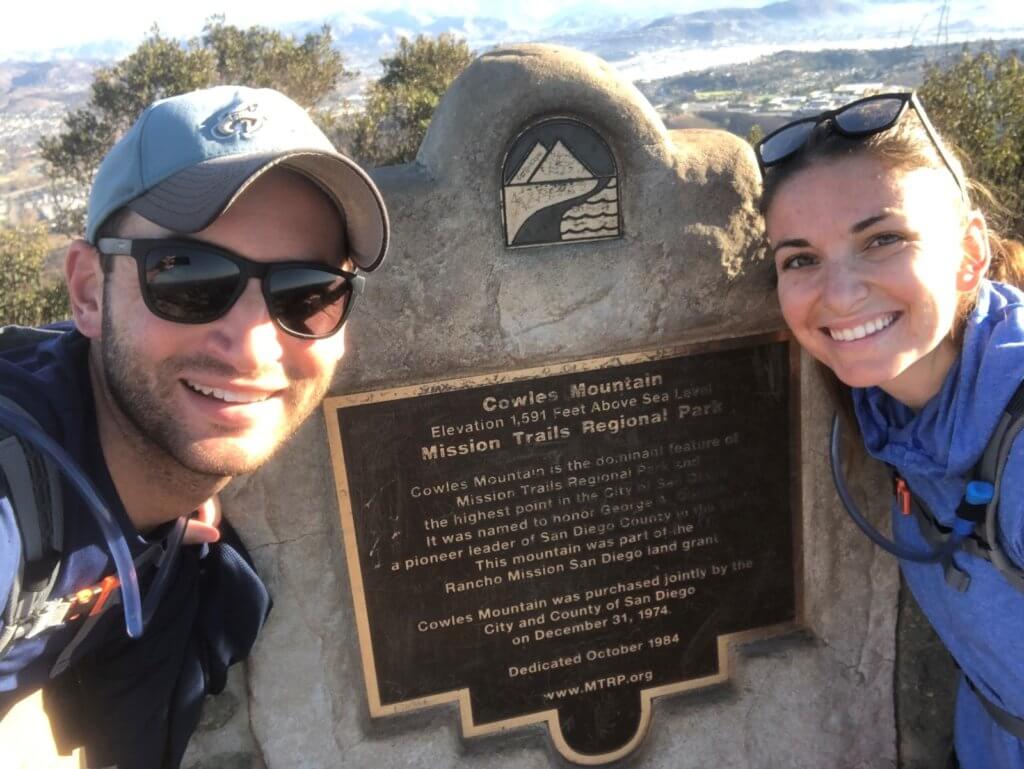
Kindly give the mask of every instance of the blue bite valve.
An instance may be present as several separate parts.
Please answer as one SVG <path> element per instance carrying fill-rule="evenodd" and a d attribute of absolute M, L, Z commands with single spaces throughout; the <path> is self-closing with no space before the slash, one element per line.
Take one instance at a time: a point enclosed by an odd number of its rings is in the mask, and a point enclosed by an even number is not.
<path fill-rule="evenodd" d="M 991 482 L 975 480 L 968 483 L 962 500 L 957 510 L 952 529 L 961 538 L 970 536 L 976 525 L 984 520 L 987 506 L 994 497 L 994 486 Z"/>
<path fill-rule="evenodd" d="M 968 483 L 964 498 L 968 504 L 975 505 L 988 504 L 992 499 L 994 495 L 994 487 L 992 483 L 985 481 L 972 481 Z"/>

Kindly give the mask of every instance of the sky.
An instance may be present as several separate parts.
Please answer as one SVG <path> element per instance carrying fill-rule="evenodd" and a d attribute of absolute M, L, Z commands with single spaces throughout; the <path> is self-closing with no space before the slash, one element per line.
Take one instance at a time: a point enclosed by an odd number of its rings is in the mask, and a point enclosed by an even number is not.
<path fill-rule="evenodd" d="M 256 0 L 169 0 L 153 3 L 136 0 L 16 0 L 8 3 L 0 29 L 0 59 L 39 58 L 39 52 L 78 48 L 82 45 L 115 40 L 125 45 L 125 53 L 143 39 L 155 21 L 164 34 L 184 39 L 199 34 L 207 17 L 222 13 L 228 23 L 243 27 L 258 24 L 274 28 L 295 21 L 318 21 L 343 14 L 347 16 L 373 11 L 401 10 L 429 17 L 448 15 L 504 18 L 515 29 L 532 29 L 555 16 L 573 16 L 614 13 L 640 20 L 716 7 L 755 7 L 769 4 L 773 0 L 572 0 L 557 2 L 550 0 L 282 0 L 267 2 Z M 1013 27 L 1014 36 L 1024 25 L 1024 4 L 1019 0 L 949 0 L 951 20 L 973 19 L 981 22 L 987 36 L 1000 25 Z M 877 22 L 885 26 L 887 15 L 906 34 L 921 23 L 937 19 L 944 0 L 845 0 L 860 6 Z"/>
<path fill-rule="evenodd" d="M 383 0 L 288 0 L 276 2 L 260 2 L 256 0 L 169 0 L 153 3 L 136 0 L 17 0 L 6 4 L 0 29 L 0 61 L 12 58 L 15 52 L 37 49 L 54 49 L 113 39 L 134 43 L 141 40 L 155 21 L 167 36 L 187 37 L 200 33 L 205 19 L 214 14 L 224 14 L 228 23 L 243 27 L 258 24 L 272 27 L 292 21 L 318 20 L 341 12 L 358 13 L 374 10 L 402 10 L 430 16 L 451 15 L 476 15 L 538 23 L 566 10 L 566 4 L 544 0 L 517 0 L 513 2 L 493 0 L 406 0 L 402 2 Z M 716 6 L 742 7 L 763 5 L 770 0 L 587 0 L 577 5 L 641 17 L 686 12 Z"/>

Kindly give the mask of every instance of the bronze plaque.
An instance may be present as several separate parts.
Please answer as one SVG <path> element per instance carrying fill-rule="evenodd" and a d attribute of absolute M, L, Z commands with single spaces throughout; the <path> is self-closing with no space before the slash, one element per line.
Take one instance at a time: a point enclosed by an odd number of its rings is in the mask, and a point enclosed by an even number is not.
<path fill-rule="evenodd" d="M 608 145 L 595 129 L 574 118 L 559 117 L 544 120 L 528 128 L 514 139 L 505 155 L 502 170 L 502 211 L 506 245 L 514 247 L 599 240 L 621 237 L 622 223 L 616 161 Z"/>
<path fill-rule="evenodd" d="M 647 730 L 655 697 L 724 681 L 728 676 L 727 641 L 789 631 L 799 622 L 798 486 L 791 477 L 796 453 L 796 356 L 787 340 L 775 335 L 331 398 L 325 404 L 370 710 L 377 717 L 451 701 L 460 703 L 463 731 L 468 737 L 546 721 L 557 749 L 572 762 L 593 764 L 616 760 L 637 747 Z"/>

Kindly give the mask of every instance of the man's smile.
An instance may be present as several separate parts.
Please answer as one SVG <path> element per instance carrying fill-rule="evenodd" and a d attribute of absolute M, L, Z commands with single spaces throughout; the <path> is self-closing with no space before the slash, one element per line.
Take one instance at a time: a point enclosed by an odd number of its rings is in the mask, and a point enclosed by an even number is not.
<path fill-rule="evenodd" d="M 262 402 L 273 396 L 279 390 L 266 390 L 262 391 L 253 389 L 241 390 L 235 390 L 204 385 L 184 378 L 183 383 L 190 389 L 203 395 L 229 403 L 251 403 Z"/>

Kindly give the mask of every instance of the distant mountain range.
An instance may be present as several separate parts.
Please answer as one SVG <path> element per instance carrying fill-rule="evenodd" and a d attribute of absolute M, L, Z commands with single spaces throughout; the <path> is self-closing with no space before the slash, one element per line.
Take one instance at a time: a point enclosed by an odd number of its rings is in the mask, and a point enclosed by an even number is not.
<path fill-rule="evenodd" d="M 839 83 L 884 82 L 912 86 L 919 83 L 924 65 L 957 53 L 959 41 L 998 38 L 1001 51 L 1021 43 L 1006 38 L 1024 38 L 1024 4 L 1011 8 L 997 0 L 975 0 L 947 16 L 940 0 L 784 0 L 754 8 L 728 8 L 643 18 L 597 11 L 602 0 L 580 0 L 565 6 L 540 29 L 506 19 L 465 16 L 430 16 L 398 11 L 344 14 L 286 25 L 282 31 L 301 36 L 328 23 L 350 69 L 360 70 L 360 76 L 345 83 L 337 99 L 353 97 L 379 72 L 379 59 L 393 52 L 400 37 L 448 32 L 465 39 L 478 54 L 504 43 L 529 41 L 558 43 L 594 53 L 611 62 L 625 78 L 635 81 L 673 127 L 722 127 L 744 136 L 754 122 L 764 128 L 772 125 L 756 104 L 766 96 L 804 95 Z M 38 147 L 39 137 L 58 131 L 68 110 L 86 103 L 95 68 L 128 54 L 139 41 L 114 39 L 87 43 L 72 50 L 27 51 L 0 63 L 0 222 L 51 215 Z M 766 116 L 781 121 L 782 113 Z M 725 107 L 710 106 L 724 99 Z"/>
<path fill-rule="evenodd" d="M 715 49 L 731 45 L 798 45 L 806 47 L 816 42 L 823 48 L 840 43 L 846 46 L 870 40 L 875 48 L 882 39 L 889 45 L 938 43 L 982 37 L 1019 37 L 1024 31 L 1024 12 L 1015 21 L 989 8 L 988 0 L 979 0 L 966 12 L 942 16 L 937 12 L 942 4 L 933 2 L 878 0 L 856 3 L 839 0 L 785 0 L 754 8 L 725 8 L 665 16 L 607 34 L 555 38 L 592 52 L 610 61 L 617 61 L 665 50 L 704 47 Z"/>
<path fill-rule="evenodd" d="M 718 47 L 737 44 L 781 45 L 821 41 L 821 47 L 828 47 L 828 41 L 887 40 L 889 44 L 936 43 L 964 38 L 1021 36 L 1024 32 L 1024 11 L 1009 19 L 1004 6 L 995 6 L 996 0 L 976 0 L 969 4 L 951 4 L 944 16 L 940 0 L 869 0 L 860 3 L 843 0 L 784 0 L 753 8 L 733 7 L 654 17 L 643 13 L 644 1 L 639 0 L 633 15 L 601 10 L 600 4 L 573 2 L 539 26 L 524 21 L 474 16 L 435 16 L 404 11 L 374 11 L 360 14 L 344 13 L 282 25 L 281 30 L 299 36 L 329 24 L 338 46 L 355 68 L 374 71 L 380 58 L 389 54 L 402 36 L 453 34 L 467 40 L 474 50 L 483 51 L 501 43 L 531 41 L 556 42 L 589 51 L 614 62 L 670 48 Z M 110 39 L 57 50 L 19 52 L 13 57 L 38 61 L 57 58 L 105 61 L 124 56 L 138 41 Z"/>

